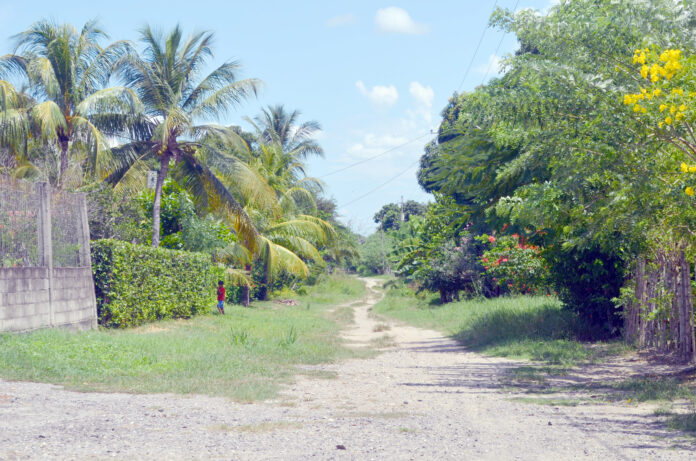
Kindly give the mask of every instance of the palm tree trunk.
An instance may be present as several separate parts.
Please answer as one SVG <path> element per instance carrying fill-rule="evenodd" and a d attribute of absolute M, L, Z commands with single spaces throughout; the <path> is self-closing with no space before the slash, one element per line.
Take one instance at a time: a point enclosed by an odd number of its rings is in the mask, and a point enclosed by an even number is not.
<path fill-rule="evenodd" d="M 155 193 L 153 205 L 153 220 L 152 247 L 158 247 L 160 242 L 160 219 L 161 199 L 163 184 L 167 174 L 171 155 L 169 152 L 165 152 L 160 158 L 161 167 L 157 179 L 155 189 Z"/>
<path fill-rule="evenodd" d="M 58 142 L 60 150 L 60 156 L 59 173 L 57 183 L 58 188 L 62 188 L 65 178 L 64 178 L 66 169 L 67 170 L 69 161 L 68 156 L 69 141 L 69 137 L 64 134 L 62 130 L 58 134 Z"/>
<path fill-rule="evenodd" d="M 268 299 L 268 295 L 269 287 L 268 287 L 270 278 L 269 274 L 270 272 L 270 262 L 268 256 L 264 262 L 262 279 L 261 284 L 259 291 L 259 300 L 263 301 Z"/>
<path fill-rule="evenodd" d="M 241 296 L 242 304 L 244 307 L 248 307 L 250 303 L 250 290 L 249 286 L 245 285 L 242 288 L 242 292 Z M 251 265 L 247 264 L 244 269 L 250 274 L 251 274 Z"/>

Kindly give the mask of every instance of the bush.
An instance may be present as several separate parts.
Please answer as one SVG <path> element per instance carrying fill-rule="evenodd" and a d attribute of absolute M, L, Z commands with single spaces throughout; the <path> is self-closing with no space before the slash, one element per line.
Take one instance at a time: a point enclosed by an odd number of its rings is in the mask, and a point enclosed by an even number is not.
<path fill-rule="evenodd" d="M 497 238 L 485 234 L 476 238 L 488 245 L 489 249 L 484 252 L 480 260 L 486 271 L 498 285 L 512 294 L 537 294 L 546 292 L 549 285 L 549 277 L 546 262 L 541 255 L 541 249 L 537 246 L 526 243 L 517 233 L 510 236 L 501 236 Z"/>
<path fill-rule="evenodd" d="M 620 295 L 620 289 L 625 279 L 625 262 L 618 256 L 607 253 L 596 247 L 585 249 L 563 249 L 559 246 L 546 250 L 544 255 L 549 264 L 550 277 L 564 306 L 575 312 L 586 327 L 586 331 L 578 333 L 582 339 L 605 339 L 618 336 L 623 325 L 623 319 L 613 300 Z"/>
<path fill-rule="evenodd" d="M 491 292 L 486 281 L 483 266 L 478 262 L 479 246 L 469 233 L 465 233 L 458 241 L 458 245 L 454 240 L 447 241 L 431 253 L 423 268 L 415 273 L 422 289 L 439 292 L 441 304 L 459 300 L 461 290 L 468 296 L 487 295 Z"/>
<path fill-rule="evenodd" d="M 91 242 L 92 265 L 96 292 L 99 324 L 109 327 L 128 327 L 167 318 L 187 318 L 201 312 L 206 312 L 214 302 L 215 289 L 218 279 L 222 279 L 222 271 L 212 261 L 209 255 L 136 245 L 114 240 L 97 240 Z"/>

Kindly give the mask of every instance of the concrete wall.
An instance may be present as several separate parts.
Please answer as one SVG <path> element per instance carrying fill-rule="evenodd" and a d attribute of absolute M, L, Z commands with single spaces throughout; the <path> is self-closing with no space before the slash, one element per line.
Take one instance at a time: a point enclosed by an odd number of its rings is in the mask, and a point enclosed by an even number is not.
<path fill-rule="evenodd" d="M 96 305 L 92 275 L 89 267 L 73 268 L 21 267 L 19 268 L 0 268 L 0 331 L 28 331 L 51 326 L 75 329 L 84 329 L 95 328 L 97 324 Z"/>

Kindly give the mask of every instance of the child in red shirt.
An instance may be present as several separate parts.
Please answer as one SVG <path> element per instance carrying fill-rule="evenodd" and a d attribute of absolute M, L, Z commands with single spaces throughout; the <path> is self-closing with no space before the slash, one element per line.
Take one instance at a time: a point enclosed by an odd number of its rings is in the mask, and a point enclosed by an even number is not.
<path fill-rule="evenodd" d="M 218 283 L 217 296 L 218 304 L 217 306 L 220 313 L 224 315 L 224 304 L 226 289 L 225 291 L 224 283 L 221 279 Z"/>

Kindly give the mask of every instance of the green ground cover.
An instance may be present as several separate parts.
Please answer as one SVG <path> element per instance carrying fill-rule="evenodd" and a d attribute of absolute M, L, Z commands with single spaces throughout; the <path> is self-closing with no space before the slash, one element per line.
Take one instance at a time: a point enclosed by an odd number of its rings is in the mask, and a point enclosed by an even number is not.
<path fill-rule="evenodd" d="M 76 333 L 54 330 L 44 330 L 26 334 L 0 334 L 0 375 L 3 379 L 55 383 L 80 391 L 113 391 L 143 393 L 170 392 L 185 394 L 192 393 L 226 396 L 241 401 L 252 401 L 273 396 L 280 383 L 289 381 L 298 371 L 295 365 L 323 363 L 356 354 L 343 347 L 338 335 L 342 320 L 328 312 L 330 307 L 363 297 L 366 292 L 363 282 L 351 277 L 336 275 L 310 288 L 307 294 L 297 298 L 298 306 L 288 306 L 272 302 L 255 303 L 249 308 L 228 305 L 225 316 L 217 315 L 213 304 L 209 314 L 192 318 L 158 322 L 133 329 L 92 331 Z"/>
<path fill-rule="evenodd" d="M 385 296 L 374 308 L 375 313 L 399 319 L 411 324 L 435 329 L 453 337 L 471 349 L 488 355 L 527 359 L 559 366 L 571 366 L 578 363 L 598 361 L 605 357 L 625 352 L 630 348 L 619 342 L 605 342 L 587 343 L 575 340 L 576 322 L 572 312 L 562 309 L 559 301 L 555 297 L 539 296 L 524 296 L 466 300 L 440 305 L 436 295 L 415 295 L 413 291 L 397 282 L 387 283 Z"/>

